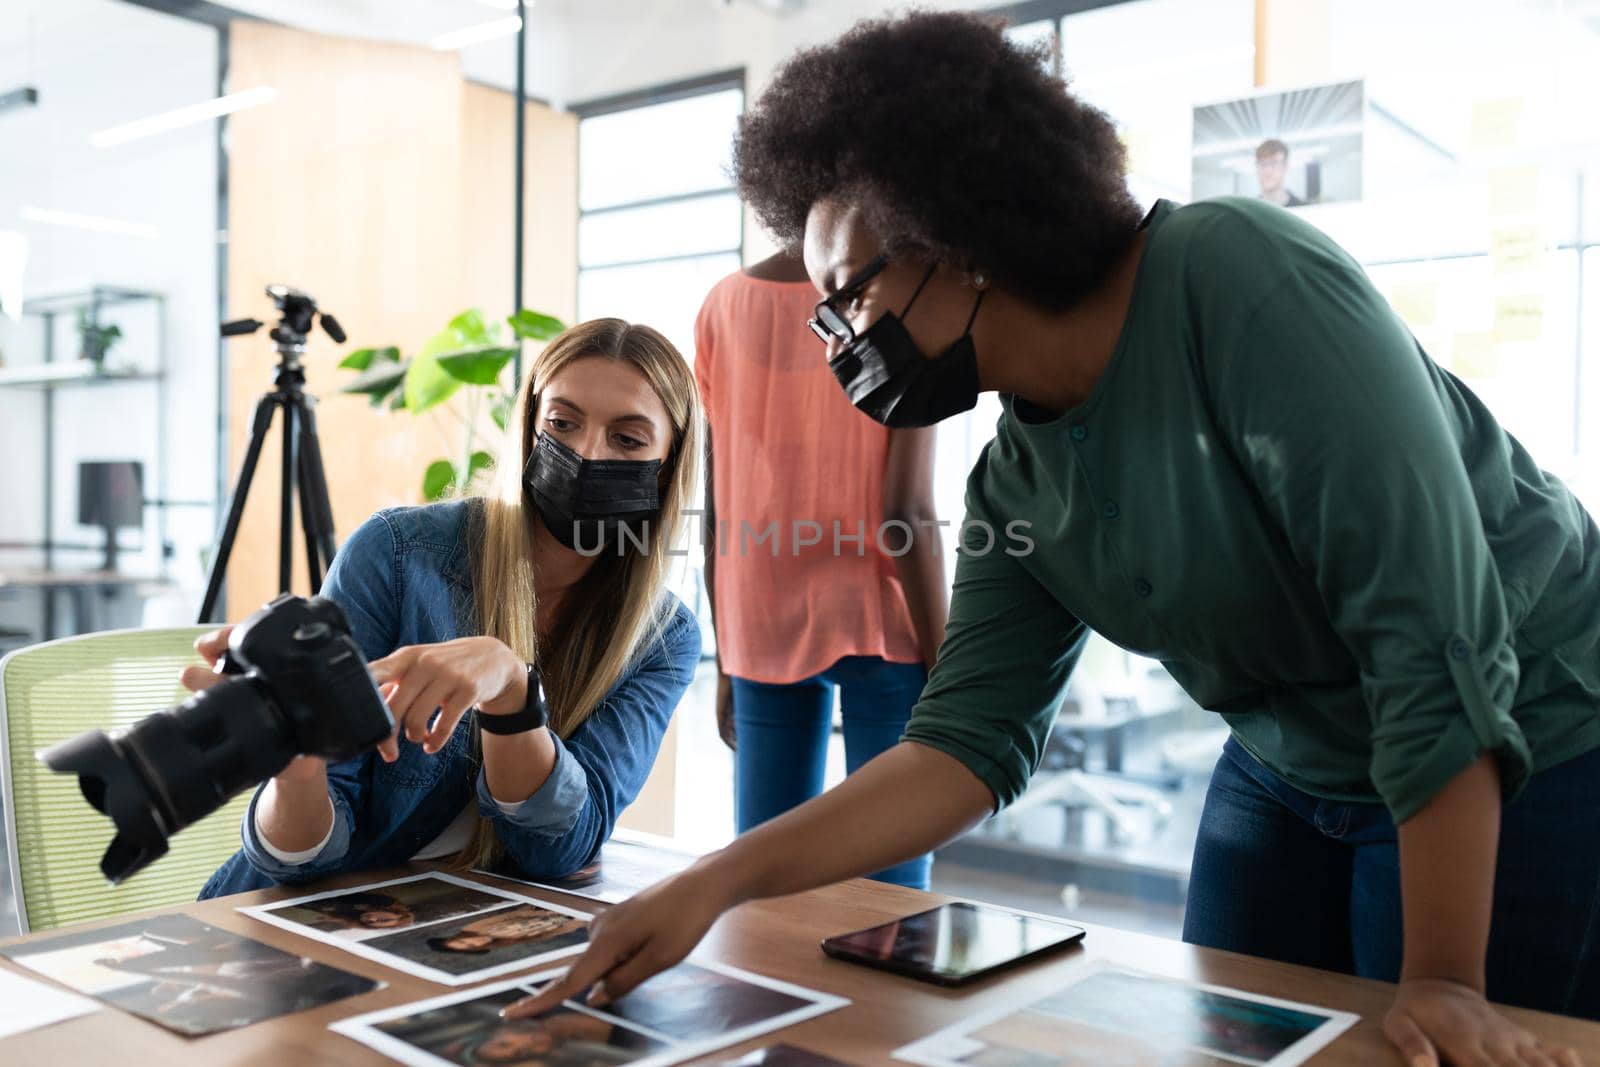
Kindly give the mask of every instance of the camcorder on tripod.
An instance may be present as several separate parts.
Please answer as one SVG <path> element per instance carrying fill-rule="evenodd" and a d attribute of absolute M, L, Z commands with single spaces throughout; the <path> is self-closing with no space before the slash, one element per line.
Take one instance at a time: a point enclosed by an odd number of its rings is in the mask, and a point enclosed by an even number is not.
<path fill-rule="evenodd" d="M 298 490 L 311 593 L 317 593 L 336 550 L 326 478 L 314 416 L 315 397 L 305 392 L 305 370 L 301 361 L 315 320 L 336 343 L 344 343 L 346 334 L 333 315 L 319 312 L 315 299 L 306 293 L 283 285 L 268 285 L 265 290 L 282 315 L 269 332 L 280 358 L 274 374 L 274 389 L 262 395 L 257 402 L 246 452 L 215 553 L 199 617 L 201 624 L 212 620 L 258 461 L 275 412 L 282 412 L 282 456 L 279 531 L 279 591 L 290 590 L 293 552 L 294 498 Z M 221 334 L 226 337 L 254 334 L 266 323 L 252 318 L 222 323 Z"/>

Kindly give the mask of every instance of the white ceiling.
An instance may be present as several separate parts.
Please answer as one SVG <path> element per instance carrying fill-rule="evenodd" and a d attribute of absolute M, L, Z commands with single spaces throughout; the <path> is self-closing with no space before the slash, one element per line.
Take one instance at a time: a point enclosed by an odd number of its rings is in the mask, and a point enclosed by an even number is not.
<path fill-rule="evenodd" d="M 768 41 L 807 39 L 810 29 L 822 27 L 826 36 L 887 5 L 869 0 L 539 0 L 528 7 L 528 80 L 531 94 L 559 103 L 587 99 L 666 80 L 714 69 L 736 39 L 761 49 Z M 447 32 L 506 17 L 505 0 L 226 0 L 228 6 L 265 18 L 319 32 L 421 44 Z M 514 81 L 515 55 L 510 37 L 463 48 L 463 63 L 470 77 L 508 86 Z"/>
<path fill-rule="evenodd" d="M 904 6 L 903 0 L 538 0 L 529 7 L 528 89 L 531 94 L 560 106 L 718 70 L 744 68 L 750 89 L 757 91 L 772 68 L 797 48 L 829 39 L 858 19 Z M 1420 66 L 1458 67 L 1444 82 L 1460 82 L 1462 65 L 1471 65 L 1485 83 L 1541 65 L 1555 52 L 1568 70 L 1600 65 L 1600 0 L 1411 0 L 1398 4 L 1361 0 L 1338 0 L 1346 35 L 1359 25 L 1361 42 L 1347 42 L 1334 51 L 1367 57 L 1376 69 L 1393 68 L 1390 53 L 1409 52 Z M 505 0 L 218 0 L 236 10 L 317 32 L 425 45 L 439 34 L 506 17 Z M 30 69 L 31 40 L 84 29 L 62 24 L 62 7 L 47 0 L 0 0 L 8 12 L 0 22 L 0 71 Z M 514 37 L 469 46 L 461 51 L 464 72 L 476 80 L 509 87 L 515 76 Z M 1451 103 L 1449 92 L 1430 92 L 1427 76 L 1405 79 L 1407 86 L 1383 86 L 1385 101 L 1432 134 L 1431 110 Z M 922 0 L 921 6 L 956 8 L 973 6 L 973 0 Z M 1160 52 L 1162 42 L 1146 37 L 1144 51 Z M 1338 76 L 1363 76 L 1364 70 L 1339 71 Z M 1132 5 L 1157 11 L 1158 2 Z M 1 90 L 14 80 L 0 75 Z"/>
<path fill-rule="evenodd" d="M 758 82 L 762 74 L 797 47 L 827 40 L 859 19 L 905 6 L 891 0 L 538 0 L 528 6 L 528 85 L 530 94 L 562 105 L 721 69 L 746 67 Z M 224 6 L 285 24 L 318 32 L 424 45 L 440 34 L 507 17 L 506 0 L 219 0 Z M 468 77 L 509 87 L 514 81 L 515 55 L 511 37 L 466 47 L 461 53 Z M 921 0 L 921 7 L 973 7 L 971 0 Z M 979 0 L 980 7 L 1000 0 Z"/>

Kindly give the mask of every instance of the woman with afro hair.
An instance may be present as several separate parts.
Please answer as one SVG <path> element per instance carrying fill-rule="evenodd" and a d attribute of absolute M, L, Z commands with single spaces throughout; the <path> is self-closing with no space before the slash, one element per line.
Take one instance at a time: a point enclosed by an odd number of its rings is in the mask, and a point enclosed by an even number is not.
<path fill-rule="evenodd" d="M 1194 857 L 1184 937 L 1206 945 L 1400 983 L 1384 1030 L 1410 1064 L 1574 1064 L 1576 1054 L 1540 1043 L 1489 1000 L 1600 1019 L 1600 530 L 1562 483 L 1543 472 L 1463 384 L 1429 360 L 1350 256 L 1314 227 L 1275 205 L 1235 198 L 1141 210 L 1126 190 L 1124 151 L 1110 122 L 978 15 L 918 13 L 862 25 L 784 66 L 741 125 L 734 161 L 741 192 L 780 240 L 800 247 L 815 288 L 817 348 L 857 409 L 892 427 L 926 426 L 974 406 L 980 391 L 999 392 L 1004 414 L 971 475 L 946 638 L 902 742 L 830 790 L 602 916 L 570 977 L 521 1012 L 589 988 L 613 998 L 685 955 L 724 910 L 744 900 L 792 893 L 883 868 L 951 840 L 1019 796 L 1037 767 L 1067 680 L 1089 630 L 1162 663 L 1196 701 L 1221 716 L 1232 733 L 1212 778 Z"/>

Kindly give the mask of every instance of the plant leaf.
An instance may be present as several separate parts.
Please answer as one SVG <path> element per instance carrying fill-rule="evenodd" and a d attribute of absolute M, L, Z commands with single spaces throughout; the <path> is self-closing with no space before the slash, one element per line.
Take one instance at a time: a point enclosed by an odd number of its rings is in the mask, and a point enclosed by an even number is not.
<path fill-rule="evenodd" d="M 567 328 L 559 318 L 529 309 L 524 309 L 507 319 L 516 336 L 520 339 L 547 341 L 557 336 Z"/>
<path fill-rule="evenodd" d="M 399 363 L 399 350 L 395 345 L 375 348 L 364 348 L 353 351 L 337 365 L 341 368 L 363 371 L 368 370 L 375 360 L 378 362 Z"/>
<path fill-rule="evenodd" d="M 516 357 L 517 351 L 511 348 L 491 347 L 472 350 L 439 357 L 439 364 L 449 375 L 464 383 L 483 386 L 496 384 L 504 367 Z"/>
<path fill-rule="evenodd" d="M 463 346 L 455 329 L 445 329 L 428 340 L 410 363 L 405 376 L 405 390 L 406 406 L 415 414 L 419 414 L 449 399 L 463 383 L 445 371 L 438 360 L 441 355 L 457 353 Z"/>
<path fill-rule="evenodd" d="M 407 364 L 380 363 L 370 367 L 340 389 L 340 393 L 368 395 L 374 405 L 379 404 L 402 385 L 407 373 Z"/>
<path fill-rule="evenodd" d="M 470 308 L 453 317 L 447 325 L 447 329 L 455 333 L 460 341 L 456 348 L 483 347 L 494 345 L 497 341 L 497 329 L 491 327 L 486 323 L 482 312 L 476 308 Z"/>
<path fill-rule="evenodd" d="M 515 395 L 507 393 L 502 395 L 495 400 L 491 408 L 491 417 L 498 429 L 505 433 L 507 429 L 512 405 L 515 401 Z"/>
<path fill-rule="evenodd" d="M 456 470 L 449 460 L 439 459 L 430 464 L 424 474 L 422 488 L 424 499 L 429 502 L 434 502 L 443 498 L 456 484 Z"/>
<path fill-rule="evenodd" d="M 492 467 L 494 462 L 493 455 L 485 450 L 475 450 L 469 460 L 469 468 L 467 478 L 469 484 L 479 473 Z"/>

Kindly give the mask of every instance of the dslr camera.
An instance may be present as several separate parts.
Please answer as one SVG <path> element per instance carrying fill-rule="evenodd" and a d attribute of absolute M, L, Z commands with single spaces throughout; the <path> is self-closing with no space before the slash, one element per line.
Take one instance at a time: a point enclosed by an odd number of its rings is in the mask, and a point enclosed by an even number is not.
<path fill-rule="evenodd" d="M 282 594 L 234 628 L 218 669 L 231 677 L 176 706 L 153 713 L 119 734 L 90 731 L 43 751 L 38 757 L 53 771 L 77 774 L 84 799 L 115 822 L 116 833 L 101 861 L 101 872 L 115 885 L 167 852 L 167 838 L 219 808 L 233 797 L 279 773 L 295 756 L 306 755 L 336 761 L 357 756 L 390 735 L 394 723 L 337 603 Z"/>

